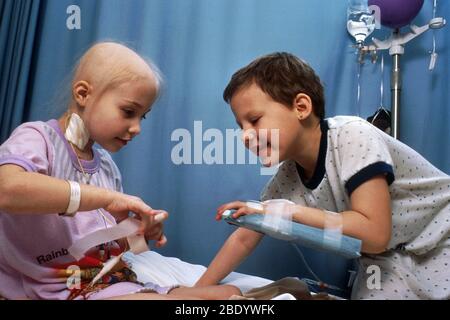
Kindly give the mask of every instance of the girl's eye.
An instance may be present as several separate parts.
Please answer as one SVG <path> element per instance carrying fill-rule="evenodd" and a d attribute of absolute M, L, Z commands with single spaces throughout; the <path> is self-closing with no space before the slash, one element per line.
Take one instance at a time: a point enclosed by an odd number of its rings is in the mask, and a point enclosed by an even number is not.
<path fill-rule="evenodd" d="M 143 120 L 147 119 L 146 118 L 146 114 L 145 114 L 140 118 Z"/>
<path fill-rule="evenodd" d="M 134 115 L 134 111 L 129 109 L 122 109 L 124 113 L 127 117 L 133 117 Z"/>

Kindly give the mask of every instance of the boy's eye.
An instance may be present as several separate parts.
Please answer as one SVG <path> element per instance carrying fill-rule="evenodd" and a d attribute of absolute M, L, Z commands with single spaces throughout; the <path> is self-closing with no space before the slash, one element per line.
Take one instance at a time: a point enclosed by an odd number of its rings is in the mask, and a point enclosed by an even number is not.
<path fill-rule="evenodd" d="M 252 124 L 256 124 L 261 117 L 256 117 L 258 118 L 255 118 L 250 121 Z"/>

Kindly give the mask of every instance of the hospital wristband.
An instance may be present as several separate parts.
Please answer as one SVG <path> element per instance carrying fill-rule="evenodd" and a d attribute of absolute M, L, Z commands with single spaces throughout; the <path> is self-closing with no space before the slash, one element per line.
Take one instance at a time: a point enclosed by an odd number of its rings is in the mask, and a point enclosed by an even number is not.
<path fill-rule="evenodd" d="M 80 206 L 81 198 L 81 192 L 80 183 L 68 180 L 67 181 L 70 186 L 70 197 L 68 206 L 63 216 L 67 216 L 72 217 L 76 214 Z"/>

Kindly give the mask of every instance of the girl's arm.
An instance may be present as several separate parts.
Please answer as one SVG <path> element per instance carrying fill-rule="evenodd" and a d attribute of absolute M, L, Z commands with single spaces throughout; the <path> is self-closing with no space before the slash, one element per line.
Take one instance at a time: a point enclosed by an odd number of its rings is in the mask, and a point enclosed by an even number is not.
<path fill-rule="evenodd" d="M 264 235 L 244 228 L 239 228 L 230 236 L 211 263 L 208 268 L 195 285 L 196 287 L 213 285 L 217 284 L 231 272 L 236 269 L 241 262 L 251 253 L 263 237 Z"/>
<path fill-rule="evenodd" d="M 70 188 L 67 181 L 37 173 L 27 172 L 22 167 L 14 165 L 2 165 L 0 168 L 0 209 L 10 214 L 45 214 L 64 213 L 68 206 L 70 194 Z M 114 200 L 115 192 L 110 190 L 93 186 L 80 184 L 82 196 L 79 211 L 87 211 L 105 207 Z"/>
<path fill-rule="evenodd" d="M 70 187 L 67 181 L 37 173 L 26 172 L 22 167 L 15 165 L 2 165 L 0 168 L 0 210 L 10 214 L 53 214 L 64 213 L 67 209 L 70 196 Z M 88 185 L 80 184 L 81 190 L 81 201 L 78 211 L 88 211 L 103 208 L 114 216 L 119 221 L 128 217 L 130 211 L 135 213 L 142 218 L 141 231 L 139 232 L 146 233 L 151 232 L 153 239 L 158 240 L 157 246 L 165 243 L 165 238 L 162 233 L 162 223 L 155 224 L 152 217 L 163 211 L 153 209 L 139 198 L 104 188 Z M 163 212 L 163 219 L 167 218 L 167 213 Z"/>

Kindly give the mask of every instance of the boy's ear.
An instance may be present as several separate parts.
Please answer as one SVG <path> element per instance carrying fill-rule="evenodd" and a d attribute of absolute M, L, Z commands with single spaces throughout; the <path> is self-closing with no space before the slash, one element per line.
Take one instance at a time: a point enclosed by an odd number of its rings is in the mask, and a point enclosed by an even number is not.
<path fill-rule="evenodd" d="M 294 99 L 293 106 L 295 110 L 298 120 L 303 120 L 307 118 L 311 115 L 312 111 L 312 103 L 311 98 L 307 95 L 303 93 L 298 93 Z"/>
<path fill-rule="evenodd" d="M 79 106 L 84 107 L 86 104 L 88 98 L 91 94 L 91 85 L 86 81 L 82 80 L 77 82 L 73 85 L 73 97 L 76 102 Z"/>

